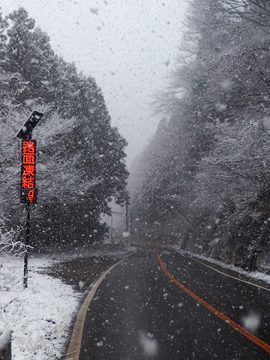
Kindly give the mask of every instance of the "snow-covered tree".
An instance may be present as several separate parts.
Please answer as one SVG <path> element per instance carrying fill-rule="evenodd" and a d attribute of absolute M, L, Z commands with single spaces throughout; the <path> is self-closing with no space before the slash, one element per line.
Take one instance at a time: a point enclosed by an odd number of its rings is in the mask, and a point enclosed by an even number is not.
<path fill-rule="evenodd" d="M 174 223 L 179 242 L 185 248 L 225 259 L 252 269 L 263 260 L 263 250 L 267 250 L 267 238 L 269 204 L 268 173 L 269 134 L 265 126 L 270 113 L 269 100 L 269 3 L 265 1 L 249 0 L 192 0 L 190 4 L 190 9 L 183 46 L 168 91 L 158 97 L 158 111 L 169 119 L 166 129 L 161 137 L 157 134 L 144 157 L 150 157 L 147 171 L 140 181 L 143 184 L 140 201 L 134 202 L 138 209 L 143 209 L 149 219 L 154 214 L 156 219 L 159 215 L 163 222 L 162 229 L 169 234 Z M 175 202 L 173 206 L 171 201 L 173 195 Z M 167 211 L 168 204 L 172 205 Z"/>
<path fill-rule="evenodd" d="M 0 160 L 3 165 L 1 182 L 3 186 L 1 197 L 3 221 L 9 228 L 22 217 L 22 206 L 18 206 L 19 195 L 17 182 L 19 186 L 19 140 L 15 140 L 16 134 L 33 110 L 37 110 L 45 114 L 35 131 L 34 136 L 37 141 L 37 181 L 39 204 L 33 214 L 33 234 L 36 240 L 56 243 L 79 241 L 85 236 L 85 243 L 93 240 L 95 234 L 104 232 L 105 228 L 99 221 L 101 213 L 110 213 L 108 204 L 114 197 L 118 203 L 124 203 L 127 172 L 124 161 L 126 141 L 121 137 L 116 128 L 111 127 L 111 120 L 107 110 L 103 96 L 94 79 L 78 73 L 74 64 L 70 64 L 55 55 L 50 45 L 48 36 L 34 25 L 34 20 L 30 18 L 25 10 L 21 8 L 8 16 L 7 39 L 3 39 L 4 52 L 1 67 L 1 77 L 3 96 L 6 101 L 6 113 L 0 118 L 1 126 L 8 129 L 1 145 L 4 150 L 1 154 Z M 6 181 L 7 171 L 11 181 Z"/>

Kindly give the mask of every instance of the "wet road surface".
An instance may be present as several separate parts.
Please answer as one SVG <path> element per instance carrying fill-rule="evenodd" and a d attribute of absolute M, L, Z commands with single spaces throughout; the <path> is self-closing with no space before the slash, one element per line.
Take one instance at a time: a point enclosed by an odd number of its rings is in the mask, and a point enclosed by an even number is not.
<path fill-rule="evenodd" d="M 207 267 L 193 259 L 172 251 L 161 251 L 159 260 L 156 251 L 138 251 L 115 267 L 105 278 L 99 287 L 89 307 L 85 321 L 79 360 L 141 360 L 145 359 L 168 360 L 181 359 L 185 360 L 194 359 L 259 360 L 270 359 L 267 346 L 270 342 L 270 325 L 269 306 L 270 292 L 264 289 L 253 286 L 225 276 Z M 246 328 L 255 341 L 247 337 L 231 326 L 228 319 L 242 328 Z M 196 299 L 180 288 L 177 282 L 189 291 L 196 295 Z M 161 264 L 176 281 L 172 281 L 162 268 Z M 211 308 L 225 315 L 224 319 L 220 318 Z M 197 300 L 209 303 L 210 310 Z M 256 339 L 261 340 L 262 344 L 256 343 Z"/>

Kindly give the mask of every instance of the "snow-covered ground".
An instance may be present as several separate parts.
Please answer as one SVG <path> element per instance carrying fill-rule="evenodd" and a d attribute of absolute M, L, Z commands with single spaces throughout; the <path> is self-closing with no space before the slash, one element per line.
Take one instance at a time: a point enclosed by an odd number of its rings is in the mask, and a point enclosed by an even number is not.
<path fill-rule="evenodd" d="M 44 270 L 52 265 L 53 261 L 45 258 L 30 258 L 29 265 L 29 270 L 28 289 L 23 289 L 23 258 L 0 257 L 0 335 L 3 330 L 12 330 L 12 359 L 17 360 L 59 360 L 64 355 L 65 347 L 69 334 L 69 328 L 72 320 L 79 306 L 80 299 L 82 295 L 74 291 L 71 286 L 63 284 L 60 280 L 46 275 Z"/>

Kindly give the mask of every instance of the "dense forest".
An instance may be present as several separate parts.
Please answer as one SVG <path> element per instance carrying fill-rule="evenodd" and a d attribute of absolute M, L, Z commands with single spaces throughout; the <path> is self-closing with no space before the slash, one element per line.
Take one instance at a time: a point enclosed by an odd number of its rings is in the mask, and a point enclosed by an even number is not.
<path fill-rule="evenodd" d="M 130 185 L 132 193 L 133 237 L 139 241 L 143 238 L 150 243 L 175 244 L 183 249 L 208 256 L 252 270 L 269 268 L 270 260 L 270 171 L 270 2 L 262 0 L 190 0 L 185 33 L 182 39 L 178 58 L 166 90 L 157 95 L 155 106 L 156 115 L 161 119 L 156 133 L 145 150 L 135 161 L 131 170 L 132 176 Z"/>
<path fill-rule="evenodd" d="M 33 133 L 33 137 L 37 142 L 37 178 L 38 202 L 36 206 L 31 206 L 31 235 L 32 243 L 36 248 L 72 246 L 87 244 L 100 239 L 107 229 L 105 224 L 100 221 L 101 214 L 110 214 L 109 202 L 113 199 L 121 205 L 125 200 L 128 173 L 125 164 L 125 152 L 126 140 L 122 138 L 117 129 L 111 126 L 111 120 L 101 90 L 97 85 L 94 78 L 85 76 L 77 71 L 76 67 L 55 54 L 50 45 L 49 37 L 40 29 L 35 27 L 35 21 L 22 7 L 5 18 L 0 15 L 0 90 L 1 94 L 0 113 L 1 134 L 0 171 L 0 222 L 2 240 L 7 233 L 17 239 L 23 229 L 26 216 L 24 204 L 20 204 L 20 162 L 21 142 L 15 136 L 34 110 L 45 114 Z"/>

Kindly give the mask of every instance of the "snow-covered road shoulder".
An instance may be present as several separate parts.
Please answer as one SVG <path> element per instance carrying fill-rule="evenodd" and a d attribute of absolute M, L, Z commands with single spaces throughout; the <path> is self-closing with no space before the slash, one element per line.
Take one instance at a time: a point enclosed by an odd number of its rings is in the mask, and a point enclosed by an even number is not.
<path fill-rule="evenodd" d="M 196 254 L 191 252 L 175 248 L 173 249 L 181 254 L 195 258 L 204 261 L 209 264 L 216 265 L 218 268 L 231 271 L 234 273 L 244 277 L 250 281 L 259 282 L 261 282 L 269 286 L 270 284 L 270 275 L 263 272 L 257 271 L 250 272 L 240 267 L 238 267 L 232 264 L 225 264 L 224 262 L 211 258 L 207 257 L 203 255 Z"/>
<path fill-rule="evenodd" d="M 77 309 L 80 302 L 81 294 L 76 293 L 71 286 L 63 284 L 60 280 L 46 275 L 44 270 L 51 266 L 52 262 L 45 258 L 31 258 L 29 265 L 29 270 L 28 289 L 23 289 L 23 259 L 14 258 L 5 256 L 7 257 L 0 257 L 0 305 L 1 309 L 0 318 L 0 328 L 8 329 L 12 331 L 12 359 L 17 360 L 52 360 L 60 359 L 63 354 L 69 335 L 69 329 L 73 318 L 76 314 Z"/>

